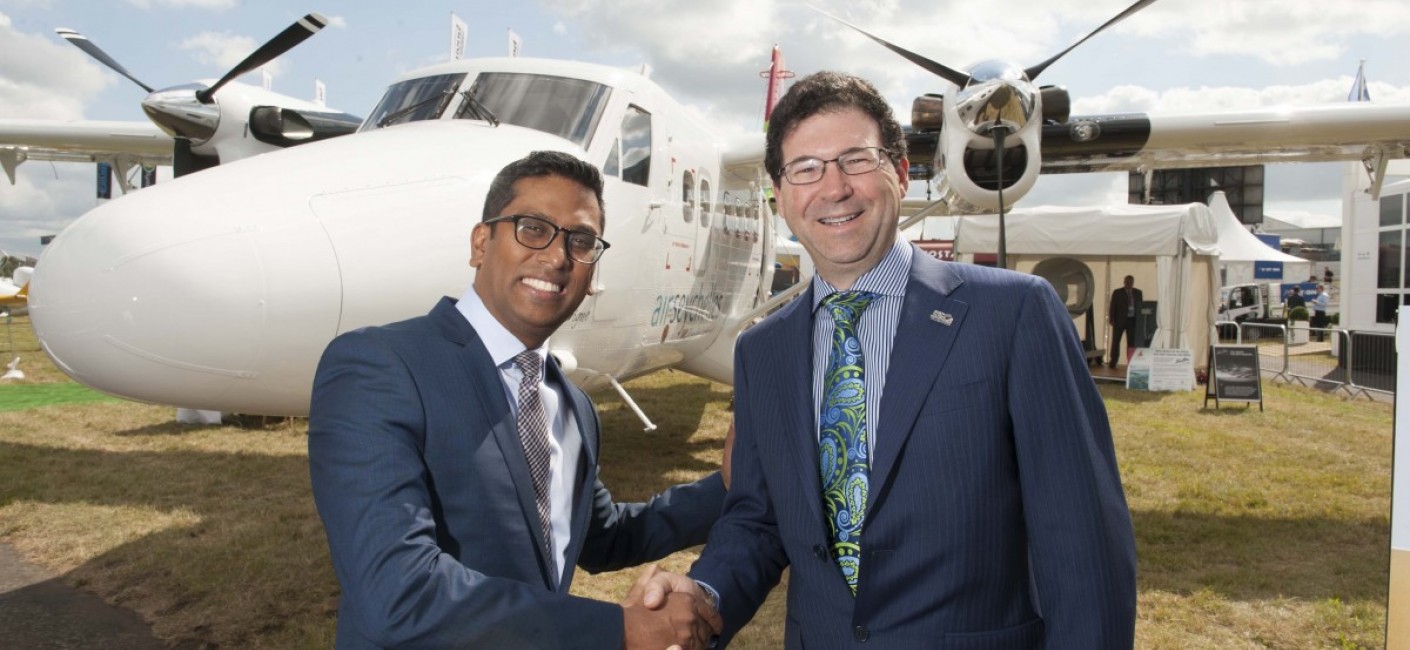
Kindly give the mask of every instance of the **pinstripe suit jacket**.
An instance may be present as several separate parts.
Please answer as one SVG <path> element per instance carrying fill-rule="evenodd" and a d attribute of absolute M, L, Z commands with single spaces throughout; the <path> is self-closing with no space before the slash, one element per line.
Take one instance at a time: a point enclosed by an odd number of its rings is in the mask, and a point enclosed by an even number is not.
<path fill-rule="evenodd" d="M 811 296 L 803 296 L 741 337 L 735 360 L 737 438 L 733 454 L 733 480 L 723 515 L 690 575 L 718 589 L 728 638 L 750 619 L 785 567 L 791 567 L 787 598 L 787 648 L 1129 648 L 1133 642 L 1135 610 L 1135 552 L 1132 525 L 1120 483 L 1106 411 L 1086 367 L 1072 323 L 1051 287 L 1038 277 L 975 266 L 944 263 L 918 252 L 913 260 L 882 404 L 871 474 L 858 592 L 854 601 L 828 553 L 829 534 L 822 513 L 811 374 Z"/>
<path fill-rule="evenodd" d="M 621 648 L 624 630 L 620 606 L 569 595 L 575 564 L 594 572 L 636 565 L 701 542 L 719 513 L 724 490 L 718 472 L 695 483 L 670 488 L 648 503 L 618 504 L 598 479 L 599 425 L 590 399 L 567 379 L 550 356 L 544 378 L 561 386 L 583 440 L 563 576 L 552 584 L 529 471 L 500 376 L 476 331 L 446 297 L 428 315 L 381 327 L 364 328 L 337 337 L 325 351 L 316 375 L 310 418 L 309 455 L 314 498 L 326 529 L 333 565 L 343 589 L 337 625 L 337 648 Z"/>

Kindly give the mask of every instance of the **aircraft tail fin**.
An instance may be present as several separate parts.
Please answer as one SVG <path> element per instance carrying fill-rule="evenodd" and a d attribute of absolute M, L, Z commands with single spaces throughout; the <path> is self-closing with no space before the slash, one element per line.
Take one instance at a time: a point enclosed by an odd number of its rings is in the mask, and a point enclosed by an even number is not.
<path fill-rule="evenodd" d="M 794 77 L 794 73 L 785 68 L 782 52 L 780 47 L 776 43 L 772 49 L 770 69 L 760 72 L 760 76 L 767 79 L 766 92 L 766 98 L 764 110 L 764 130 L 767 131 L 769 120 L 774 108 L 781 98 L 784 91 L 783 80 Z"/>

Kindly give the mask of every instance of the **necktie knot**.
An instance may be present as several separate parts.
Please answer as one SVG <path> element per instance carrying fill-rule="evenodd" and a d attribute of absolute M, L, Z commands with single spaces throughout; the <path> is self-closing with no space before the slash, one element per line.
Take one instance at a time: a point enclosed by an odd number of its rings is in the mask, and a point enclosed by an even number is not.
<path fill-rule="evenodd" d="M 532 350 L 527 350 L 515 356 L 513 360 L 517 367 L 523 375 L 525 382 L 530 382 L 537 383 L 541 373 L 541 361 L 536 352 Z"/>
<path fill-rule="evenodd" d="M 823 305 L 829 308 L 835 322 L 851 325 L 869 305 L 874 300 L 880 296 L 876 293 L 863 291 L 840 291 L 823 298 Z"/>

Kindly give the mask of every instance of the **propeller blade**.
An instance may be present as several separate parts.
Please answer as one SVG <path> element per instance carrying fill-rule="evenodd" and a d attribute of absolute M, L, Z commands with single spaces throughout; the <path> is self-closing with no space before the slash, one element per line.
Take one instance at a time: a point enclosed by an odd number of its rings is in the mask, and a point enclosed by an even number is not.
<path fill-rule="evenodd" d="M 1025 70 L 1029 79 L 1034 80 L 1048 67 L 1072 50 L 1100 32 L 1134 14 L 1154 2 L 1156 0 L 1139 0 L 1122 12 L 1059 53 L 1040 63 L 1030 67 Z"/>
<path fill-rule="evenodd" d="M 934 61 L 888 42 L 872 34 L 849 22 L 811 5 L 806 5 L 813 10 L 842 24 L 865 36 L 926 70 L 951 82 L 958 86 L 963 88 L 970 79 L 970 75 L 960 72 Z"/>
<path fill-rule="evenodd" d="M 153 88 L 145 84 L 107 54 L 100 48 L 74 29 L 58 28 L 55 30 L 58 35 L 83 51 L 93 58 L 134 82 L 149 93 L 154 92 Z"/>
<path fill-rule="evenodd" d="M 262 46 L 233 68 L 210 88 L 197 92 L 196 99 L 204 104 L 209 104 L 215 92 L 224 85 L 236 78 L 258 68 L 288 51 L 322 29 L 327 23 L 326 18 L 317 13 L 310 13 L 297 21 Z"/>

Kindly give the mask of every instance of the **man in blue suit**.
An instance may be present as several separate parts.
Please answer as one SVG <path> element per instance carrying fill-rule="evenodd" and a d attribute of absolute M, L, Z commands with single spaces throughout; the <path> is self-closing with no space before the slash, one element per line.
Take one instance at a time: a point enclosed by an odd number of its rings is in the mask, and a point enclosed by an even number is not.
<path fill-rule="evenodd" d="M 488 190 L 482 221 L 472 229 L 470 266 L 477 269 L 473 285 L 458 302 L 445 297 L 426 317 L 346 333 L 329 344 L 317 371 L 310 415 L 309 450 L 312 486 L 342 590 L 337 630 L 338 648 L 410 647 L 549 648 L 699 647 L 718 629 L 718 615 L 686 593 L 656 612 L 633 602 L 621 606 L 568 595 L 575 565 L 594 572 L 636 565 L 703 542 L 720 509 L 725 489 L 718 473 L 692 484 L 673 487 L 644 504 L 616 504 L 596 475 L 601 434 L 593 405 L 547 354 L 547 338 L 577 309 L 589 289 L 594 265 L 605 250 L 601 174 L 592 166 L 564 153 L 537 152 L 502 169 Z"/>
<path fill-rule="evenodd" d="M 724 616 L 724 642 L 749 621 L 786 566 L 790 569 L 784 646 L 791 648 L 1129 648 L 1133 643 L 1136 599 L 1134 538 L 1104 406 L 1091 378 L 1072 323 L 1050 284 L 1032 275 L 936 260 L 896 236 L 901 203 L 907 184 L 906 140 L 883 98 L 863 79 L 825 71 L 799 81 L 778 104 L 772 116 L 765 159 L 781 214 L 817 266 L 809 291 L 740 337 L 735 356 L 736 436 L 726 508 L 689 578 L 657 573 L 638 582 L 648 606 L 671 591 L 708 592 Z"/>

